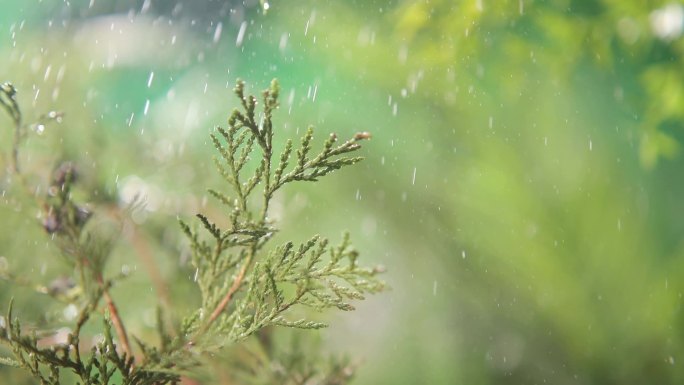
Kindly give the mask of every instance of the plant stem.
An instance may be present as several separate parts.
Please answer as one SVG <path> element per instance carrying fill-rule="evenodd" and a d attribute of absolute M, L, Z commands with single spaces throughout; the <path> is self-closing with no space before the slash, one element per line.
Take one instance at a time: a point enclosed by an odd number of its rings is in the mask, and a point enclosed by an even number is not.
<path fill-rule="evenodd" d="M 204 331 L 214 322 L 225 309 L 229 303 L 235 293 L 240 287 L 253 258 L 255 252 L 254 247 L 252 251 L 246 259 L 238 274 L 235 278 L 231 286 L 226 294 L 221 301 L 214 310 L 210 316 L 207 322 L 201 330 Z"/>
<path fill-rule="evenodd" d="M 110 314 L 111 320 L 122 346 L 122 348 L 129 358 L 133 356 L 128 337 L 124 325 L 119 314 L 118 309 L 109 293 L 108 288 L 104 283 L 101 275 L 97 275 L 97 279 L 98 283 L 101 287 L 103 292 L 103 296 Z"/>

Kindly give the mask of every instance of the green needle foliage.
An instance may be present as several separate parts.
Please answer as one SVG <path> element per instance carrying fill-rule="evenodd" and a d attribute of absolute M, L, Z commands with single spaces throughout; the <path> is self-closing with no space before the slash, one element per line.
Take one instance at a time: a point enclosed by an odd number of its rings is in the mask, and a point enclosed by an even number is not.
<path fill-rule="evenodd" d="M 385 285 L 377 277 L 382 269 L 361 267 L 358 263 L 359 254 L 351 245 L 348 233 L 337 246 L 331 246 L 327 239 L 317 235 L 300 244 L 292 242 L 271 246 L 269 241 L 278 230 L 268 216 L 270 204 L 276 192 L 286 185 L 300 181 L 313 182 L 334 171 L 361 161 L 361 157 L 351 156 L 370 135 L 362 132 L 339 144 L 336 134 L 329 135 L 318 152 L 313 149 L 313 129 L 309 128 L 296 147 L 290 139 L 277 154 L 273 146 L 274 126 L 271 118 L 278 107 L 279 86 L 275 79 L 263 94 L 263 110 L 257 114 L 257 98 L 244 94 L 244 82 L 238 81 L 235 92 L 242 106 L 230 115 L 227 129 L 217 127 L 211 139 L 219 154 L 213 161 L 231 191 L 208 190 L 226 208 L 227 219 L 217 222 L 200 213 L 195 226 L 180 220 L 180 227 L 190 240 L 195 279 L 201 297 L 200 306 L 171 328 L 163 321 L 168 315 L 158 312 L 158 345 L 132 336 L 136 349 L 129 342 L 124 315 L 119 312 L 109 289 L 123 277 L 105 277 L 104 270 L 115 237 L 89 226 L 92 214 L 72 199 L 71 189 L 78 177 L 73 163 L 64 163 L 56 169 L 45 196 L 39 202 L 44 211 L 43 227 L 55 242 L 66 262 L 74 271 L 74 277 L 57 289 L 43 291 L 57 299 L 78 306 L 79 314 L 64 343 L 45 346 L 38 334 L 24 331 L 20 322 L 13 315 L 11 302 L 4 326 L 0 324 L 0 341 L 11 348 L 14 358 L 0 357 L 0 363 L 24 368 L 43 384 L 59 384 L 64 370 L 73 372 L 82 384 L 172 384 L 202 365 L 206 355 L 233 347 L 254 335 L 261 346 L 270 344 L 273 327 L 316 329 L 327 326 L 322 323 L 294 316 L 293 308 L 304 307 L 320 311 L 331 308 L 353 311 L 352 300 L 362 300 L 366 294 L 380 292 Z M 300 353 L 274 353 L 283 349 L 267 349 L 262 346 L 259 360 L 250 360 L 258 367 L 269 367 L 268 361 L 282 369 L 272 376 L 269 371 L 245 370 L 245 362 L 238 371 L 246 382 L 275 381 L 282 383 L 345 383 L 350 377 L 351 366 L 336 361 L 319 370 Z M 14 88 L 5 84 L 0 101 L 15 123 L 15 141 L 12 160 L 15 174 L 20 177 L 16 154 L 23 130 Z M 81 329 L 100 312 L 104 313 L 102 339 L 85 350 Z M 225 229 L 218 222 L 229 223 Z"/>

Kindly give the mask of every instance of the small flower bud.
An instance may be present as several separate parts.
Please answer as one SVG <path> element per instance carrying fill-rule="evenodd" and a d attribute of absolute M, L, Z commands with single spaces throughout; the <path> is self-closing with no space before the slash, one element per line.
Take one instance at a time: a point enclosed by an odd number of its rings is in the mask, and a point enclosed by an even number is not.
<path fill-rule="evenodd" d="M 43 227 L 48 234 L 53 234 L 57 232 L 61 229 L 61 223 L 59 218 L 53 210 L 51 210 L 43 220 Z"/>
<path fill-rule="evenodd" d="M 64 162 L 56 169 L 53 175 L 53 185 L 61 187 L 68 183 L 72 183 L 76 180 L 77 174 L 74 165 L 70 162 Z"/>
<path fill-rule="evenodd" d="M 362 140 L 371 139 L 372 135 L 368 132 L 364 131 L 365 132 L 359 132 L 354 135 L 354 140 Z"/>

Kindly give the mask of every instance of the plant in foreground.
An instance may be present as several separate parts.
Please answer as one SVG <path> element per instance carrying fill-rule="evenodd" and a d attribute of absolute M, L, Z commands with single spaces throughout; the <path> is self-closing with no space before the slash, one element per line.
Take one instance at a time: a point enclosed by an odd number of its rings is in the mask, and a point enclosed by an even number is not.
<path fill-rule="evenodd" d="M 124 316 L 119 311 L 109 289 L 123 277 L 106 277 L 104 267 L 117 237 L 90 224 L 97 216 L 73 199 L 72 189 L 77 180 L 76 168 L 69 162 L 56 168 L 45 196 L 37 198 L 43 211 L 43 228 L 50 235 L 73 274 L 39 290 L 79 309 L 75 321 L 63 341 L 46 344 L 37 333 L 26 333 L 12 311 L 12 302 L 0 330 L 0 341 L 11 348 L 14 357 L 0 357 L 0 363 L 25 368 L 43 384 L 58 384 L 65 371 L 71 371 L 81 384 L 166 384 L 179 382 L 182 376 L 201 366 L 207 355 L 239 343 L 250 345 L 249 336 L 259 344 L 269 344 L 272 327 L 319 329 L 325 324 L 292 316 L 294 307 L 353 310 L 350 300 L 363 299 L 365 294 L 382 291 L 384 283 L 376 278 L 381 269 L 360 267 L 357 254 L 346 233 L 340 244 L 332 246 L 327 239 L 317 235 L 300 244 L 291 242 L 269 247 L 277 227 L 268 217 L 269 206 L 276 192 L 286 185 L 296 182 L 313 182 L 334 171 L 358 162 L 363 158 L 348 156 L 360 148 L 359 142 L 370 137 L 366 132 L 340 143 L 335 133 L 328 136 L 319 152 L 312 149 L 313 129 L 309 128 L 297 146 L 290 139 L 279 152 L 273 146 L 274 127 L 271 119 L 278 106 L 279 84 L 275 81 L 263 93 L 263 110 L 257 114 L 257 98 L 244 94 L 244 82 L 238 81 L 235 92 L 241 104 L 230 116 L 227 129 L 217 127 L 211 139 L 219 154 L 214 160 L 218 171 L 232 191 L 228 194 L 213 189 L 208 192 L 226 207 L 225 229 L 204 214 L 197 214 L 196 227 L 180 220 L 180 227 L 190 241 L 195 278 L 200 294 L 200 306 L 176 323 L 163 322 L 169 316 L 158 310 L 158 345 L 128 335 Z M 335 361 L 324 374 L 297 352 L 248 360 L 274 375 L 258 371 L 255 381 L 277 381 L 281 383 L 344 383 L 349 376 L 349 367 Z M 18 162 L 18 148 L 25 133 L 13 86 L 5 83 L 0 90 L 0 102 L 15 124 L 10 170 L 24 183 Z M 83 327 L 102 313 L 102 339 L 89 343 L 82 333 Z M 10 273 L 0 271 L 0 277 L 18 282 Z"/>

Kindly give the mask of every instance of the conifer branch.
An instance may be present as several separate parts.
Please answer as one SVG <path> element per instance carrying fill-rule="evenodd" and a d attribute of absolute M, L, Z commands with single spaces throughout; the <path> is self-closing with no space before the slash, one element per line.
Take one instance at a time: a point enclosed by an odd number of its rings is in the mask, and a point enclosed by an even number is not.
<path fill-rule="evenodd" d="M 257 334 L 265 342 L 275 326 L 316 330 L 328 325 L 294 314 L 296 308 L 354 310 L 351 302 L 384 289 L 384 283 L 376 277 L 383 269 L 361 267 L 357 262 L 359 254 L 351 245 L 349 235 L 345 233 L 339 246 L 331 247 L 327 239 L 317 235 L 300 244 L 289 242 L 266 249 L 277 230 L 268 214 L 274 194 L 287 184 L 298 181 L 314 182 L 334 171 L 359 162 L 362 158 L 348 155 L 360 148 L 359 141 L 370 138 L 368 133 L 358 133 L 342 144 L 337 144 L 337 134 L 328 135 L 320 151 L 313 151 L 314 131 L 310 126 L 295 149 L 292 140 L 287 140 L 282 149 L 275 150 L 273 116 L 278 107 L 279 87 L 275 79 L 262 95 L 263 109 L 257 113 L 257 98 L 245 95 L 244 82 L 238 81 L 234 91 L 242 106 L 231 113 L 226 130 L 218 126 L 210 138 L 219 155 L 213 159 L 218 172 L 231 191 L 227 193 L 214 189 L 207 190 L 227 211 L 227 226 L 205 214 L 196 213 L 197 227 L 179 220 L 181 230 L 190 242 L 192 263 L 201 300 L 198 308 L 182 319 L 177 330 L 164 324 L 164 311 L 168 303 L 160 291 L 163 303 L 157 309 L 159 344 L 153 345 L 127 333 L 124 318 L 109 291 L 116 280 L 103 274 L 113 242 L 87 225 L 93 213 L 72 199 L 72 190 L 78 178 L 75 165 L 67 161 L 55 169 L 46 194 L 40 201 L 43 212 L 43 229 L 55 242 L 64 260 L 75 272 L 56 290 L 23 282 L 56 298 L 78 306 L 79 311 L 66 343 L 40 347 L 37 333 L 27 334 L 13 314 L 11 301 L 5 326 L 0 326 L 0 341 L 10 346 L 15 358 L 0 358 L 0 363 L 23 367 L 43 384 L 59 384 L 61 369 L 71 370 L 83 384 L 109 384 L 119 377 L 122 384 L 137 385 L 175 384 L 190 370 L 201 365 L 198 354 L 213 352 Z M 327 377 L 307 367 L 291 367 L 292 375 L 301 384 L 314 379 L 329 383 L 346 383 L 350 365 L 332 366 Z M 18 175 L 18 146 L 22 133 L 21 119 L 13 87 L 5 85 L 1 87 L 0 103 L 15 122 L 14 171 Z M 83 350 L 82 331 L 104 301 L 103 339 L 87 352 Z M 140 354 L 135 356 L 130 341 L 136 342 Z M 12 274 L 3 271 L 3 279 L 14 279 Z M 162 280 L 152 276 L 156 286 Z"/>
<path fill-rule="evenodd" d="M 349 248 L 349 238 L 345 235 L 342 246 L 330 251 L 330 262 L 323 268 L 318 268 L 319 263 L 327 252 L 327 240 L 316 237 L 300 247 L 299 253 L 293 253 L 291 242 L 275 250 L 279 252 L 269 254 L 262 251 L 275 230 L 268 223 L 269 205 L 276 191 L 289 183 L 296 181 L 315 181 L 331 172 L 356 163 L 363 158 L 344 156 L 360 148 L 359 141 L 370 138 L 369 133 L 359 133 L 346 142 L 336 146 L 337 136 L 332 133 L 325 142 L 321 151 L 312 156 L 313 127 L 307 130 L 296 153 L 296 165 L 288 170 L 293 147 L 291 139 L 287 141 L 273 170 L 273 129 L 272 116 L 278 105 L 279 86 L 275 80 L 263 94 L 263 112 L 259 123 L 256 122 L 256 98 L 244 95 L 244 82 L 238 81 L 235 91 L 244 111 L 234 110 L 229 119 L 227 129 L 217 127 L 218 136 L 212 134 L 212 141 L 221 157 L 214 160 L 219 173 L 232 188 L 236 198 L 232 201 L 227 195 L 210 189 L 210 194 L 232 211 L 231 228 L 223 230 L 201 213 L 197 215 L 202 225 L 216 242 L 212 248 L 184 223 L 180 224 L 190 240 L 204 309 L 185 320 L 186 330 L 193 335 L 188 345 L 195 347 L 206 333 L 228 332 L 229 340 L 240 340 L 269 325 L 276 325 L 304 328 L 318 328 L 326 325 L 306 320 L 288 321 L 282 316 L 297 304 L 320 309 L 331 307 L 346 310 L 354 309 L 345 299 L 363 299 L 363 293 L 380 291 L 384 285 L 374 277 L 381 269 L 360 269 L 356 264 L 357 253 Z M 240 177 L 249 156 L 255 151 L 253 144 L 257 142 L 261 159 L 252 176 L 242 183 Z M 258 202 L 251 197 L 259 184 L 261 192 L 259 215 L 254 217 L 249 210 Z M 296 293 L 291 299 L 285 299 L 281 285 L 296 285 Z M 318 247 L 307 264 L 303 264 L 302 259 L 316 244 Z M 343 267 L 341 262 L 346 257 L 350 262 L 349 266 Z M 277 261 L 272 258 L 279 253 L 283 253 Z M 201 316 L 202 312 L 209 314 L 205 321 Z M 231 269 L 239 263 L 240 267 L 236 271 Z M 238 297 L 246 283 L 246 290 Z M 238 252 L 238 258 L 229 251 Z M 221 265 L 222 260 L 231 261 Z"/>
<path fill-rule="evenodd" d="M 18 175 L 20 169 L 18 160 L 19 146 L 22 139 L 22 115 L 18 104 L 16 100 L 16 89 L 11 83 L 5 83 L 0 86 L 0 104 L 11 117 L 14 127 L 13 143 L 12 145 L 11 166 L 13 171 Z"/>

